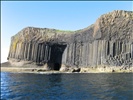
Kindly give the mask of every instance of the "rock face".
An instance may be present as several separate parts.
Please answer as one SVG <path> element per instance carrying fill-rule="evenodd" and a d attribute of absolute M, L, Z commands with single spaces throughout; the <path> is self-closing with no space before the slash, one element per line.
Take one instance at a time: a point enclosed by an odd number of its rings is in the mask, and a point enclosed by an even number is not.
<path fill-rule="evenodd" d="M 10 62 L 13 58 L 14 59 L 21 61 L 31 61 L 38 65 L 42 66 L 47 64 L 48 67 L 52 70 L 59 70 L 61 67 L 61 65 L 68 67 L 94 67 L 107 65 L 108 66 L 129 66 L 127 67 L 133 66 L 133 12 L 131 11 L 127 11 L 117 10 L 112 12 L 111 12 L 101 16 L 94 24 L 84 29 L 75 31 L 65 31 L 53 29 L 43 28 L 39 28 L 29 27 L 25 28 L 19 32 L 14 36 L 11 38 L 11 42 L 9 54 L 8 59 Z"/>

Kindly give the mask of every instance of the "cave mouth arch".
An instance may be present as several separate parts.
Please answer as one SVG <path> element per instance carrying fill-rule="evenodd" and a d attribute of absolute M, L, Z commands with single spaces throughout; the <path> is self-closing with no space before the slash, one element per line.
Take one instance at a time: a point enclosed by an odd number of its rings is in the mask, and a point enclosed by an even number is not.
<path fill-rule="evenodd" d="M 55 44 L 51 46 L 51 50 L 50 59 L 48 62 L 48 64 L 51 70 L 59 70 L 61 68 L 62 60 L 62 56 L 64 52 L 65 48 L 66 50 L 67 45 L 65 44 L 66 45 L 62 44 Z"/>

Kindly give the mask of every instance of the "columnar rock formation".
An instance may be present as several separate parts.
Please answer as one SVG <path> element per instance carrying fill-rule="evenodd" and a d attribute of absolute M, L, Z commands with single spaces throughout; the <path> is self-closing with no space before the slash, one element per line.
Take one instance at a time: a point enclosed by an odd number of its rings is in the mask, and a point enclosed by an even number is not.
<path fill-rule="evenodd" d="M 11 38 L 11 42 L 9 54 L 8 59 L 11 60 L 12 58 L 15 59 L 36 62 L 34 63 L 39 64 L 43 65 L 47 63 L 48 67 L 52 69 L 58 70 L 61 66 L 62 64 L 67 66 L 76 67 L 92 67 L 92 66 L 96 67 L 100 65 L 117 66 L 133 66 L 133 12 L 131 11 L 127 11 L 117 10 L 104 15 L 103 15 L 99 18 L 97 20 L 94 24 L 84 29 L 75 31 L 63 31 L 54 29 L 29 27 L 25 28 L 19 32 L 14 36 Z"/>

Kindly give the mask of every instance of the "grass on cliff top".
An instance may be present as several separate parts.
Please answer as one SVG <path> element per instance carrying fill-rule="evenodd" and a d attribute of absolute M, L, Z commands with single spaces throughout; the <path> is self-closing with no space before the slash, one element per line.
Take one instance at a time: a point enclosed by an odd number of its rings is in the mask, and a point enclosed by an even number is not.
<path fill-rule="evenodd" d="M 73 32 L 75 31 L 69 30 L 56 30 L 56 32 Z"/>

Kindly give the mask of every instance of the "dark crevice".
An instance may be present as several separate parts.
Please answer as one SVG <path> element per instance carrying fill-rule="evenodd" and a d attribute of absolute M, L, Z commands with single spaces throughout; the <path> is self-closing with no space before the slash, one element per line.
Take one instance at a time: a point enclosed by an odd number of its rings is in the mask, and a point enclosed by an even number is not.
<path fill-rule="evenodd" d="M 107 52 L 107 55 L 111 54 L 110 53 L 110 45 L 108 40 Z"/>
<path fill-rule="evenodd" d="M 113 43 L 113 57 L 114 57 L 116 53 L 115 50 L 115 43 Z"/>

